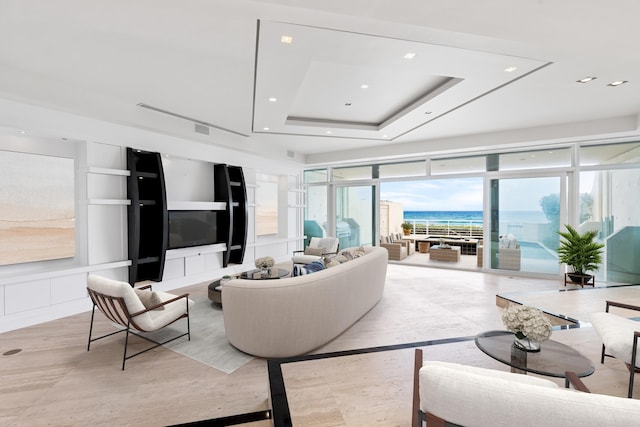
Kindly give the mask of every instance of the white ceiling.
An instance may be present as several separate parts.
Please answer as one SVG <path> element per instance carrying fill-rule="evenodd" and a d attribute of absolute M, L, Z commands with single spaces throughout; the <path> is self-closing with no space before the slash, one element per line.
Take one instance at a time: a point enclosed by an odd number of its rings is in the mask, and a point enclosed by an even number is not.
<path fill-rule="evenodd" d="M 295 155 L 308 163 L 476 149 L 543 141 L 556 142 L 576 137 L 588 139 L 637 135 L 637 120 L 640 109 L 640 56 L 636 54 L 640 33 L 640 1 L 624 0 L 609 4 L 594 0 L 534 1 L 490 0 L 298 1 L 188 0 L 58 0 L 54 2 L 30 0 L 0 0 L 0 96 L 118 123 L 236 148 L 261 146 Z M 194 132 L 193 121 L 207 125 L 210 136 Z M 584 85 L 575 81 L 588 75 L 598 79 Z M 630 81 L 618 87 L 606 86 L 617 79 Z M 291 44 L 280 43 L 283 34 L 294 38 Z M 414 59 L 403 58 L 409 51 L 416 54 Z"/>

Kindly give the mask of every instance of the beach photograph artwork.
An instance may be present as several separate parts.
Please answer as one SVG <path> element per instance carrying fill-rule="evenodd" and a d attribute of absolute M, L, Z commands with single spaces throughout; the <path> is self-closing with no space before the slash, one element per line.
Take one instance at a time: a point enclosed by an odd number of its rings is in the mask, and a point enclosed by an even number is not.
<path fill-rule="evenodd" d="M 0 151 L 0 265 L 7 265 L 38 261 L 67 258 L 75 257 L 75 216 L 74 159 L 7 151 Z"/>
<path fill-rule="evenodd" d="M 256 203 L 256 235 L 274 235 L 278 233 L 278 186 L 276 182 L 260 181 L 257 188 L 255 197 Z"/>

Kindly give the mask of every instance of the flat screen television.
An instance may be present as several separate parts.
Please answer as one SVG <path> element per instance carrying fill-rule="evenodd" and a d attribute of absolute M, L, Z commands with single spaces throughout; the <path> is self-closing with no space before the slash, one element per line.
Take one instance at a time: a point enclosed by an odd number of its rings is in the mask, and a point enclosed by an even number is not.
<path fill-rule="evenodd" d="M 197 246 L 213 244 L 217 243 L 216 220 L 217 211 L 181 210 L 168 210 L 169 228 L 168 226 L 169 236 L 168 249 L 174 249 Z"/>

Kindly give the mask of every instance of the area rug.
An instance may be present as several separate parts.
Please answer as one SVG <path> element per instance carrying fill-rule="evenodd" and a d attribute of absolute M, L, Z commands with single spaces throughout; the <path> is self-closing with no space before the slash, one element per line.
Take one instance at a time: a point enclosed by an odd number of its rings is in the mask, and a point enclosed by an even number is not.
<path fill-rule="evenodd" d="M 189 342 L 185 337 L 164 345 L 168 349 L 219 370 L 230 374 L 250 361 L 255 358 L 240 351 L 229 344 L 225 334 L 223 313 L 219 306 L 214 305 L 206 296 L 194 299 L 195 304 L 190 309 L 191 340 Z M 186 323 L 183 319 L 176 323 L 150 335 L 154 339 L 161 341 L 185 331 Z"/>

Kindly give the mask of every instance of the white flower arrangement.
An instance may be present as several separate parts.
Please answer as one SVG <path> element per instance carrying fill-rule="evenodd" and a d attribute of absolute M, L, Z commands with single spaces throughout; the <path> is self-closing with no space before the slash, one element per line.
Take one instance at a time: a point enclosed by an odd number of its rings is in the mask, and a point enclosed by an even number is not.
<path fill-rule="evenodd" d="M 269 256 L 258 258 L 255 261 L 255 266 L 258 268 L 269 268 L 274 266 L 275 262 L 273 258 Z"/>
<path fill-rule="evenodd" d="M 533 307 L 522 305 L 512 305 L 504 311 L 502 318 L 503 322 L 508 329 L 516 334 L 517 339 L 529 338 L 534 341 L 541 342 L 549 339 L 552 331 L 552 327 L 551 323 L 543 313 L 542 311 Z"/>

